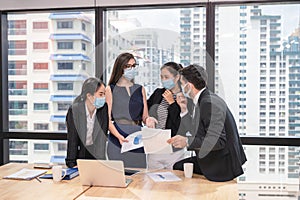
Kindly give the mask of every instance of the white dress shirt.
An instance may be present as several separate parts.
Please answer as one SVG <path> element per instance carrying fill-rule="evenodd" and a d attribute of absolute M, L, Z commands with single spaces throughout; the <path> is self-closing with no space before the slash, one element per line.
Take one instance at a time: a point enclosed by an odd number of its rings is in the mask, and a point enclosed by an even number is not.
<path fill-rule="evenodd" d="M 93 143 L 93 136 L 92 138 L 93 131 L 96 115 L 96 113 L 97 109 L 95 109 L 92 115 L 93 116 L 90 116 L 88 108 L 86 104 L 85 105 L 86 112 L 87 126 L 86 145 L 92 145 Z"/>

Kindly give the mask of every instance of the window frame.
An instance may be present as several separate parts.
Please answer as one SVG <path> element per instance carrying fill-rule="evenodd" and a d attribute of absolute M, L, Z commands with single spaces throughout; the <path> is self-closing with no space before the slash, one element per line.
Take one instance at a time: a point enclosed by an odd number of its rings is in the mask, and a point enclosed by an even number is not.
<path fill-rule="evenodd" d="M 86 10 L 95 10 L 95 46 L 96 46 L 102 43 L 104 39 L 105 25 L 105 11 L 109 10 L 128 9 L 141 9 L 145 8 L 149 9 L 153 8 L 154 9 L 186 7 L 206 7 L 206 50 L 213 60 L 206 59 L 207 71 L 209 75 L 208 87 L 214 92 L 214 84 L 215 70 L 214 66 L 215 54 L 215 28 L 215 10 L 216 6 L 225 5 L 243 4 L 247 5 L 255 3 L 259 4 L 259 5 L 276 3 L 298 3 L 297 1 L 271 0 L 273 1 L 265 0 L 255 0 L 250 2 L 245 0 L 243 1 L 221 1 L 197 3 L 181 3 L 149 5 L 141 5 L 134 7 L 130 5 L 116 6 L 105 6 L 101 7 L 96 5 L 92 8 L 88 7 L 87 8 L 81 7 L 75 9 Z M 8 69 L 4 67 L 8 65 L 8 41 L 7 14 L 11 12 L 35 12 L 40 10 L 17 10 L 12 11 L 6 10 L 0 10 L 0 47 L 0 60 L 2 67 L 0 69 L 0 80 L 2 84 L 2 88 L 0 90 L 0 105 L 3 107 L 0 110 L 0 120 L 4 123 L 0 123 L 0 149 L 2 153 L 0 155 L 0 165 L 7 163 L 9 160 L 9 139 L 22 139 L 29 140 L 33 139 L 58 140 L 67 140 L 67 134 L 59 132 L 38 132 L 25 132 L 9 131 L 8 123 Z M 277 137 L 245 136 L 241 136 L 241 138 L 243 145 L 260 145 L 283 146 L 300 146 L 300 137 Z M 100 76 L 104 70 L 102 64 L 105 59 L 103 53 L 105 49 L 104 48 L 97 48 L 95 52 L 95 66 L 100 66 L 95 69 L 95 76 Z M 60 9 L 45 9 L 48 11 L 67 10 L 65 11 L 75 10 L 72 8 L 62 8 Z"/>

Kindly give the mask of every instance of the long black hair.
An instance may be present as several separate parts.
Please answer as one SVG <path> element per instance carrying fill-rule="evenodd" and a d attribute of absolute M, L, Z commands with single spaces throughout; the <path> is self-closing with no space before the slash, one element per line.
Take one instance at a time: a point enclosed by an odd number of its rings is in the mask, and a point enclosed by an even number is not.
<path fill-rule="evenodd" d="M 81 102 L 86 100 L 86 96 L 89 92 L 92 96 L 101 86 L 105 84 L 99 79 L 94 77 L 89 77 L 91 78 L 86 79 L 83 84 L 82 87 L 81 94 L 75 98 L 74 102 L 73 103 Z"/>

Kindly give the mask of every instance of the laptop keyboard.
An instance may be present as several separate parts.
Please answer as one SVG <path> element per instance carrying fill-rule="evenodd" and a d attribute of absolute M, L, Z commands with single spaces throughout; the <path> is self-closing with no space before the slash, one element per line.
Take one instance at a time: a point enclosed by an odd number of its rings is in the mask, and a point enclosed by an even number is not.
<path fill-rule="evenodd" d="M 124 168 L 125 174 L 125 175 L 130 176 L 141 171 L 138 170 L 126 169 L 125 170 Z"/>

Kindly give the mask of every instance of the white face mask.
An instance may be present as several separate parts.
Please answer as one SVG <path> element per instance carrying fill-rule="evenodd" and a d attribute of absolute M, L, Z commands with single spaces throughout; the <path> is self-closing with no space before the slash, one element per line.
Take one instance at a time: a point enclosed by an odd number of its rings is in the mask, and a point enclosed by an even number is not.
<path fill-rule="evenodd" d="M 185 97 L 190 98 L 191 98 L 189 94 L 190 94 L 191 90 L 191 88 L 189 88 L 189 89 L 186 93 L 184 89 L 186 88 L 185 87 L 189 84 L 187 83 L 183 86 L 181 85 L 182 92 Z"/>
<path fill-rule="evenodd" d="M 131 81 L 136 75 L 136 69 L 134 68 L 129 69 L 128 67 L 128 69 L 124 69 L 124 75 L 123 75 L 127 80 Z"/>

